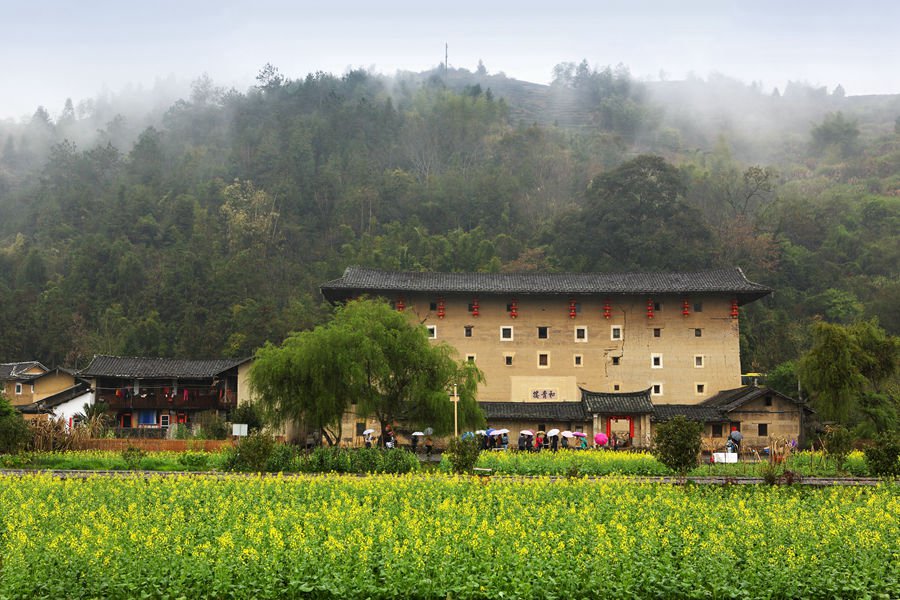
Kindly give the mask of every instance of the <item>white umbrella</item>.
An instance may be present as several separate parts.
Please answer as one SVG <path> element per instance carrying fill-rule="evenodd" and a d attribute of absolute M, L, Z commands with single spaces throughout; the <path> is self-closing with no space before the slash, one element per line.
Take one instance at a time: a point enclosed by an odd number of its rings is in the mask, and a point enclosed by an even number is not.
<path fill-rule="evenodd" d="M 485 435 L 488 433 L 484 430 L 476 430 L 475 433 L 477 435 Z"/>
<path fill-rule="evenodd" d="M 420 431 L 416 431 L 411 434 L 411 436 L 422 436 L 426 435 L 424 433 Z"/>
<path fill-rule="evenodd" d="M 499 435 L 508 434 L 510 430 L 505 428 L 502 429 L 494 430 L 492 435 Z"/>
<path fill-rule="evenodd" d="M 529 436 L 533 436 L 534 435 L 533 431 L 529 430 L 525 429 L 527 430 L 522 430 L 520 433 L 523 435 Z"/>
<path fill-rule="evenodd" d="M 547 432 L 547 437 L 552 437 L 556 436 L 560 433 L 560 429 L 554 428 Z"/>
<path fill-rule="evenodd" d="M 367 429 L 362 432 L 363 435 L 367 435 L 371 434 L 375 432 L 375 430 L 370 428 L 371 429 Z"/>
<path fill-rule="evenodd" d="M 562 437 L 568 438 L 572 438 L 575 437 L 571 431 L 566 430 L 561 433 Z"/>

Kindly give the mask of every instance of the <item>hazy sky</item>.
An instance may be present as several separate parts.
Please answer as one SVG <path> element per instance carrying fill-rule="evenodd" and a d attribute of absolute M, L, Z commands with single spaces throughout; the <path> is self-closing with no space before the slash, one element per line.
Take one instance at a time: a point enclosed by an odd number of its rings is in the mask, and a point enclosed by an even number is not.
<path fill-rule="evenodd" d="M 0 0 L 0 118 L 29 116 L 38 105 L 45 105 L 55 117 L 68 96 L 76 101 L 93 96 L 105 88 L 116 92 L 128 83 L 152 89 L 155 80 L 172 76 L 187 83 L 206 71 L 216 82 L 245 89 L 268 61 L 292 78 L 317 70 L 342 73 L 349 67 L 371 67 L 382 73 L 430 68 L 442 62 L 445 42 L 449 44 L 449 66 L 474 69 L 481 58 L 490 72 L 547 84 L 556 63 L 586 59 L 594 66 L 625 63 L 636 77 L 658 79 L 662 70 L 669 79 L 682 79 L 690 72 L 703 77 L 714 71 L 781 89 L 789 78 L 832 88 L 840 82 L 849 94 L 900 93 L 900 3 L 889 0 L 831 0 L 673 1 L 499 2 L 460 0 L 454 2 L 294 1 L 152 0 L 144 3 L 115 0 L 58 1 Z"/>

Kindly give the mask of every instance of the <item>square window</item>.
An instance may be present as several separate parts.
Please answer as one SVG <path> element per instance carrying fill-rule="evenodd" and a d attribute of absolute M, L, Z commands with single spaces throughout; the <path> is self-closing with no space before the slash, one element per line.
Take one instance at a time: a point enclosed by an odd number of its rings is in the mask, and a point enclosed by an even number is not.
<path fill-rule="evenodd" d="M 715 437 L 722 437 L 723 435 L 723 428 L 722 424 L 713 424 L 712 427 L 712 436 Z"/>
<path fill-rule="evenodd" d="M 623 331 L 621 326 L 611 326 L 611 340 L 623 340 Z"/>
<path fill-rule="evenodd" d="M 652 386 L 651 395 L 658 396 L 663 394 L 663 388 L 662 384 L 658 383 L 653 383 Z"/>
<path fill-rule="evenodd" d="M 15 394 L 17 395 L 21 395 L 23 387 L 21 383 L 16 383 L 15 386 Z"/>
<path fill-rule="evenodd" d="M 580 326 L 575 328 L 575 342 L 579 342 L 583 343 L 588 341 L 588 332 L 587 327 Z"/>
<path fill-rule="evenodd" d="M 475 363 L 476 359 L 476 355 L 474 354 L 467 354 L 466 357 L 467 362 L 470 363 Z"/>
<path fill-rule="evenodd" d="M 429 310 L 432 311 L 436 311 L 437 309 L 437 302 L 430 302 L 429 306 Z"/>
<path fill-rule="evenodd" d="M 511 341 L 514 339 L 513 334 L 513 326 L 504 326 L 500 328 L 500 335 L 501 341 Z"/>
<path fill-rule="evenodd" d="M 659 302 L 654 302 L 653 305 L 654 311 L 657 312 L 661 311 L 662 309 L 662 304 Z"/>
<path fill-rule="evenodd" d="M 427 328 L 428 334 L 428 338 L 431 339 L 437 339 L 437 326 L 435 325 L 428 325 Z"/>
<path fill-rule="evenodd" d="M 697 383 L 699 384 L 696 384 L 696 393 L 699 394 L 704 394 L 705 392 L 705 384 L 701 383 Z"/>
<path fill-rule="evenodd" d="M 505 355 L 504 357 L 504 361 L 506 366 L 512 366 L 513 364 L 513 355 Z"/>
<path fill-rule="evenodd" d="M 698 328 L 696 328 L 695 327 L 694 332 L 695 337 L 702 337 L 702 329 Z"/>
<path fill-rule="evenodd" d="M 614 384 L 613 387 L 613 391 L 620 391 L 620 384 Z"/>
<path fill-rule="evenodd" d="M 651 368 L 663 368 L 663 361 L 662 354 L 651 354 Z"/>
<path fill-rule="evenodd" d="M 695 313 L 704 311 L 703 310 L 703 303 L 701 302 L 695 302 L 693 305 L 693 310 Z"/>
<path fill-rule="evenodd" d="M 770 407 L 773 405 L 773 400 L 771 396 L 766 396 L 764 400 L 764 402 L 765 406 Z"/>
<path fill-rule="evenodd" d="M 768 425 L 764 423 L 760 423 L 759 425 L 758 423 L 758 436 L 761 437 L 767 437 L 768 435 Z"/>
<path fill-rule="evenodd" d="M 615 366 L 619 366 L 620 364 L 621 357 L 617 356 L 613 356 L 612 359 L 612 365 Z"/>
<path fill-rule="evenodd" d="M 550 360 L 549 357 L 549 353 L 538 353 L 538 366 L 544 368 L 549 367 Z"/>
<path fill-rule="evenodd" d="M 662 337 L 661 336 L 661 328 L 654 328 L 653 331 L 653 337 L 658 338 Z"/>
<path fill-rule="evenodd" d="M 545 326 L 541 326 L 537 328 L 537 333 L 538 339 L 548 339 L 549 337 L 549 327 Z"/>
<path fill-rule="evenodd" d="M 354 425 L 356 425 L 356 436 L 359 437 L 363 437 L 363 432 L 366 428 L 366 425 L 365 421 L 361 421 L 363 422 L 358 422 Z"/>
<path fill-rule="evenodd" d="M 575 367 L 579 367 L 583 366 L 583 355 L 577 354 L 575 355 L 574 356 L 574 365 Z"/>
<path fill-rule="evenodd" d="M 470 338 L 472 337 L 473 333 L 473 326 L 469 325 L 464 327 L 465 335 L 465 337 Z"/>
<path fill-rule="evenodd" d="M 702 355 L 695 355 L 694 358 L 694 364 L 695 368 L 700 368 L 704 367 L 704 356 Z"/>

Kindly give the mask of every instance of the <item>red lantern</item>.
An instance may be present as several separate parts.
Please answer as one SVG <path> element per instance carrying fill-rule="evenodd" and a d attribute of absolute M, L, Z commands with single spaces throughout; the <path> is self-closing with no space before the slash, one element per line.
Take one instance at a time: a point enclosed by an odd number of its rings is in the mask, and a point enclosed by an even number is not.
<path fill-rule="evenodd" d="M 683 316 L 687 317 L 688 315 L 689 317 L 689 302 L 687 298 L 686 297 L 683 301 L 682 312 Z"/>
<path fill-rule="evenodd" d="M 576 317 L 577 311 L 576 306 L 576 302 L 574 299 L 570 299 L 569 304 L 569 318 L 571 319 L 575 319 Z"/>
<path fill-rule="evenodd" d="M 737 319 L 739 315 L 738 304 L 738 303 L 737 299 L 732 299 L 731 304 L 731 316 L 733 319 Z"/>
<path fill-rule="evenodd" d="M 477 298 L 474 298 L 472 304 L 472 314 L 475 318 L 479 316 L 479 302 Z"/>
<path fill-rule="evenodd" d="M 649 319 L 653 319 L 654 317 L 654 303 L 652 299 L 653 298 L 648 298 L 647 305 L 647 318 Z"/>
<path fill-rule="evenodd" d="M 439 298 L 437 305 L 437 312 L 439 320 L 445 318 L 445 302 L 444 298 Z"/>
<path fill-rule="evenodd" d="M 604 318 L 608 320 L 609 319 L 611 318 L 611 305 L 609 299 L 604 300 L 603 310 L 603 314 Z"/>
<path fill-rule="evenodd" d="M 397 310 L 401 312 L 405 310 L 405 306 L 404 299 L 401 295 L 397 301 L 395 305 Z"/>
<path fill-rule="evenodd" d="M 518 315 L 518 306 L 517 299 L 513 298 L 510 304 L 510 316 L 512 319 L 516 319 Z"/>

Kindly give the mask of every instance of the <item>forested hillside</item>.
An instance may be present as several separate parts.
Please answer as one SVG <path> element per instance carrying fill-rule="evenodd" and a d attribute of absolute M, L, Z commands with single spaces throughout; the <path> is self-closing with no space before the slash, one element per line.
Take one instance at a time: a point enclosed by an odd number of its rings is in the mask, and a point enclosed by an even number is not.
<path fill-rule="evenodd" d="M 244 92 L 218 89 L 207 77 L 196 80 L 191 95 L 160 110 L 149 98 L 141 111 L 99 103 L 65 107 L 56 118 L 40 107 L 28 123 L 0 122 L 0 361 L 38 359 L 51 365 L 83 366 L 92 353 L 204 357 L 249 355 L 261 344 L 322 321 L 327 312 L 316 287 L 352 264 L 394 269 L 477 270 L 686 270 L 734 264 L 777 293 L 748 307 L 742 322 L 745 370 L 767 370 L 796 357 L 809 346 L 809 324 L 816 319 L 847 324 L 873 317 L 891 334 L 900 333 L 900 236 L 900 98 L 855 98 L 799 84 L 776 93 L 722 79 L 646 84 L 633 80 L 624 67 L 596 71 L 584 64 L 560 64 L 553 85 L 537 86 L 480 71 L 455 70 L 384 77 L 362 71 L 291 78 L 268 66 L 260 72 L 257 86 Z"/>

